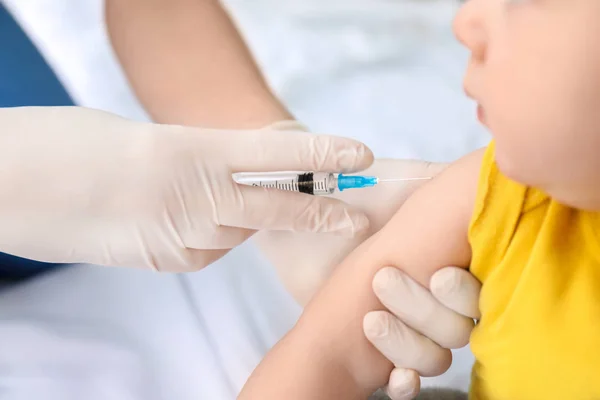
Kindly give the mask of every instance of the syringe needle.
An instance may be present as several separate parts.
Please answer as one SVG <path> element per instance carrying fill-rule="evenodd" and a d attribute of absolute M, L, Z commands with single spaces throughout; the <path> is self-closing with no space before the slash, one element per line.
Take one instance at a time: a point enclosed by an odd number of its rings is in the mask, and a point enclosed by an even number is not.
<path fill-rule="evenodd" d="M 378 182 L 395 182 L 410 181 L 425 180 L 429 180 L 433 178 L 431 177 L 422 177 L 420 178 L 398 178 L 382 179 L 378 179 Z"/>

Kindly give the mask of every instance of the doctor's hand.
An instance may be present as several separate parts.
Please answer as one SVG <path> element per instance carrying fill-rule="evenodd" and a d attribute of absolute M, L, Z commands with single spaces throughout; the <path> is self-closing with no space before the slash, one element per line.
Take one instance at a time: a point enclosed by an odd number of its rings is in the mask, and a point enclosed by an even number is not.
<path fill-rule="evenodd" d="M 385 392 L 393 400 L 411 400 L 420 393 L 420 378 L 415 369 L 421 370 L 426 376 L 433 376 L 449 368 L 451 359 L 449 348 L 460 348 L 468 343 L 474 324 L 473 320 L 479 318 L 479 298 L 481 285 L 474 276 L 462 268 L 448 267 L 440 270 L 432 276 L 429 289 L 422 286 L 396 267 L 387 267 L 377 272 L 373 280 L 373 290 L 378 298 L 388 311 L 372 311 L 364 317 L 363 326 L 366 337 L 383 355 L 395 365 Z M 431 371 L 422 371 L 425 364 Z"/>
<path fill-rule="evenodd" d="M 238 185 L 233 182 L 231 173 L 291 170 L 358 171 L 372 164 L 372 154 L 366 146 L 349 139 L 315 135 L 298 131 L 283 133 L 270 129 L 248 131 L 216 130 L 132 122 L 104 112 L 74 107 L 0 109 L 0 185 L 0 251 L 41 261 L 65 263 L 84 262 L 105 265 L 146 267 L 164 271 L 187 271 L 198 270 L 221 257 L 259 230 L 269 230 L 317 233 L 333 233 L 348 237 L 356 235 L 368 228 L 368 220 L 360 210 L 337 200 Z"/>
<path fill-rule="evenodd" d="M 370 236 L 384 226 L 408 197 L 421 185 L 428 180 L 423 181 L 383 182 L 371 188 L 350 190 L 335 194 L 333 197 L 361 210 L 366 214 L 370 221 L 370 228 L 350 238 L 330 235 L 318 235 L 308 232 L 260 232 L 254 238 L 262 252 L 273 265 L 286 288 L 301 305 L 305 305 L 329 276 L 334 268 L 355 248 Z M 360 173 L 366 175 L 373 175 L 383 179 L 388 178 L 400 178 L 433 177 L 442 171 L 447 165 L 412 160 L 376 159 L 371 167 Z M 299 123 L 291 121 L 283 121 L 272 126 L 272 128 L 294 130 L 303 129 Z"/>

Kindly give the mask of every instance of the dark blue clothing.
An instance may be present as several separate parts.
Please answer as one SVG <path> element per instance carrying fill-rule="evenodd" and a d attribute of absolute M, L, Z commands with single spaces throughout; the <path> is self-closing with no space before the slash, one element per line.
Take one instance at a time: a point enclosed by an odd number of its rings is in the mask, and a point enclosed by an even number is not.
<path fill-rule="evenodd" d="M 0 107 L 33 106 L 62 106 L 73 105 L 73 102 L 53 72 L 27 36 L 0 2 Z M 38 262 L 0 253 L 0 280 L 20 280 L 57 267 L 57 265 Z"/>

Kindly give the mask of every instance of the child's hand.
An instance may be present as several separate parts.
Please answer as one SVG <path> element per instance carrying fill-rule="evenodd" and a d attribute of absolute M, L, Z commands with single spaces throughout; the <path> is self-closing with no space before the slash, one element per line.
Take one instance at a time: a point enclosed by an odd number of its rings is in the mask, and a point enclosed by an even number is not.
<path fill-rule="evenodd" d="M 417 283 L 399 269 L 389 267 L 378 271 L 373 280 L 373 289 L 379 300 L 391 312 L 381 311 L 370 312 L 366 315 L 363 325 L 366 336 L 379 351 L 394 364 L 395 368 L 391 373 L 389 383 L 385 391 L 394 400 L 411 400 L 418 394 L 420 389 L 420 378 L 415 370 L 427 371 L 427 366 L 433 365 L 437 371 L 446 369 L 450 365 L 437 365 L 449 361 L 447 348 L 459 348 L 467 343 L 473 326 L 468 320 L 479 318 L 478 302 L 481 285 L 469 272 L 461 268 L 450 267 L 442 269 L 433 275 L 430 285 L 431 292 Z"/>
<path fill-rule="evenodd" d="M 287 289 L 301 305 L 305 305 L 330 274 L 333 268 L 337 265 L 353 250 L 371 235 L 383 227 L 411 194 L 427 180 L 419 181 L 395 182 L 382 183 L 372 188 L 356 190 L 347 190 L 334 196 L 365 212 L 370 221 L 370 229 L 353 238 L 347 238 L 336 235 L 310 234 L 287 232 L 259 232 L 254 238 L 263 252 L 273 264 Z M 420 161 L 383 159 L 374 161 L 373 166 L 360 174 L 377 176 L 381 178 L 422 177 L 433 177 L 444 169 L 446 165 Z"/>

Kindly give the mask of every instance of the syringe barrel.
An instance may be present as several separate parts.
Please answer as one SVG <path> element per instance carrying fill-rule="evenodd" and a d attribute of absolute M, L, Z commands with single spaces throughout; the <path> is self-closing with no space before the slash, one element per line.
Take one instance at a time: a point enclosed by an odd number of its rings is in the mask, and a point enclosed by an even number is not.
<path fill-rule="evenodd" d="M 320 172 L 313 172 L 313 195 L 326 195 L 333 194 L 337 189 L 337 180 L 336 175 L 332 173 Z"/>
<path fill-rule="evenodd" d="M 295 172 L 290 172 L 245 173 L 237 173 L 233 174 L 233 178 L 237 183 L 246 185 L 284 190 L 299 192 L 315 195 L 326 195 L 334 193 L 337 188 L 337 179 L 335 174 L 324 172 Z"/>

